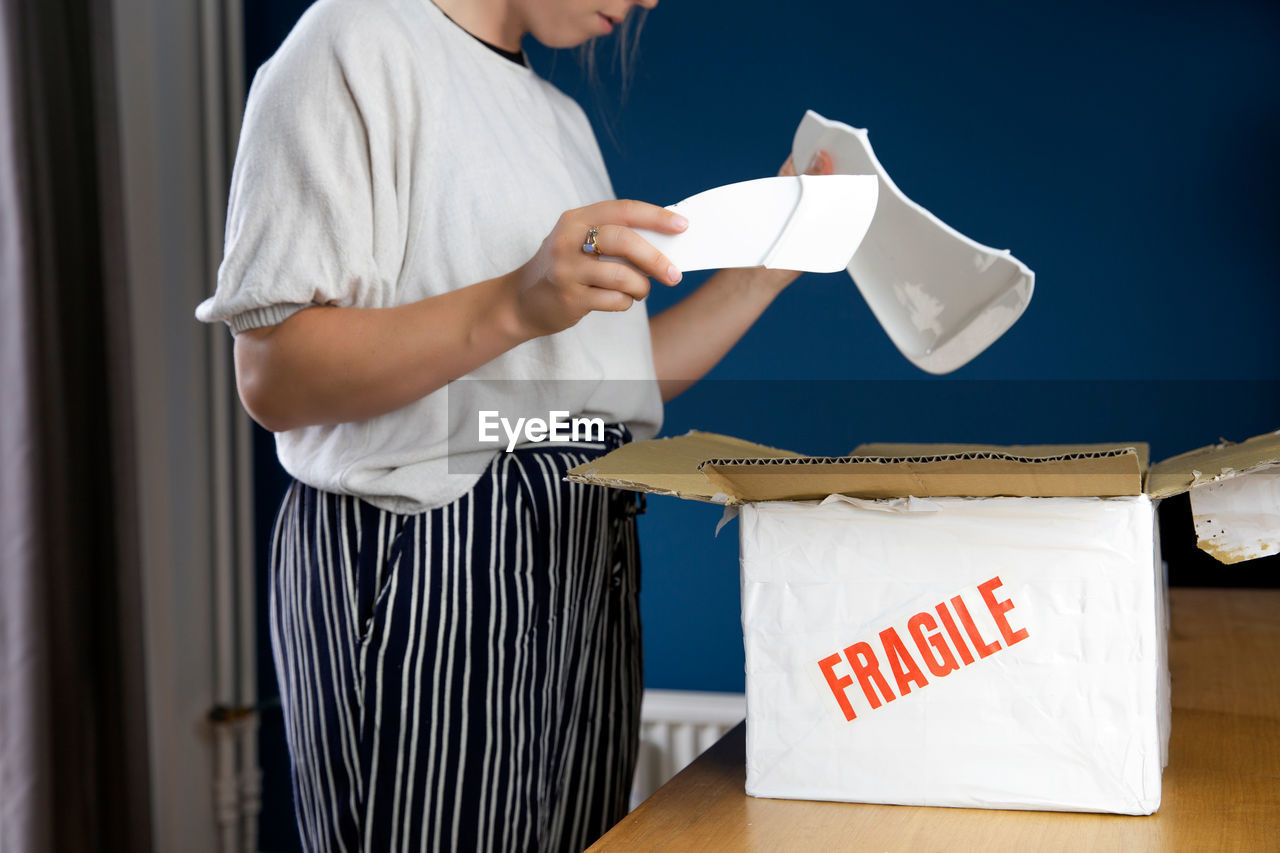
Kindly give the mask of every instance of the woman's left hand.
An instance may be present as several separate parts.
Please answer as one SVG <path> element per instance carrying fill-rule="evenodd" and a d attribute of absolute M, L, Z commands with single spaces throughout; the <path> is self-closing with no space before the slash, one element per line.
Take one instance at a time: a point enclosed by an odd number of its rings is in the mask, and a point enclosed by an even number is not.
<path fill-rule="evenodd" d="M 828 175 L 833 173 L 833 165 L 830 155 L 825 151 L 820 150 L 815 154 L 804 174 L 817 175 Z M 792 176 L 796 175 L 793 158 L 789 156 L 778 172 L 778 176 Z"/>

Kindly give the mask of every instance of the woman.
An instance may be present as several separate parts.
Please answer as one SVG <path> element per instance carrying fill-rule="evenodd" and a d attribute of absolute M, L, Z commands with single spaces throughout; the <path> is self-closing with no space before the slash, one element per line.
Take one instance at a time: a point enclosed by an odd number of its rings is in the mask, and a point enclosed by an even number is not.
<path fill-rule="evenodd" d="M 642 301 L 652 280 L 676 286 L 681 273 L 632 229 L 681 232 L 683 218 L 651 204 L 615 200 L 596 141 L 580 108 L 525 66 L 519 44 L 526 33 L 555 48 L 577 45 L 615 29 L 635 4 L 651 9 L 658 0 L 319 0 L 254 79 L 233 177 L 224 258 L 215 295 L 198 309 L 200 320 L 228 322 L 235 336 L 236 377 L 245 408 L 276 434 L 279 459 L 295 479 L 277 519 L 271 574 L 272 639 L 286 719 L 300 831 L 308 849 L 582 849 L 624 814 L 635 757 L 641 689 L 635 502 L 627 495 L 566 485 L 563 471 L 631 438 L 657 433 L 662 404 L 710 370 L 795 274 L 761 270 L 721 271 L 677 306 L 649 319 Z M 477 409 L 521 405 L 530 388 L 540 388 L 548 410 L 600 416 L 610 423 L 603 443 L 529 446 L 507 454 L 477 440 Z"/>

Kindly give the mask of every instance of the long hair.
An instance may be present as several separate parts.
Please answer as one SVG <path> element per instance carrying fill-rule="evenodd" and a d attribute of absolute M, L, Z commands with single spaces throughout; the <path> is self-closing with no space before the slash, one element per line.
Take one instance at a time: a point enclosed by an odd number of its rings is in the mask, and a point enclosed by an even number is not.
<path fill-rule="evenodd" d="M 625 17 L 612 34 L 615 49 L 613 55 L 613 69 L 618 73 L 623 94 L 627 91 L 631 82 L 640 34 L 649 10 L 638 7 Z M 591 39 L 579 48 L 579 58 L 586 74 L 594 86 L 599 83 L 599 67 L 596 49 L 599 39 Z"/>
<path fill-rule="evenodd" d="M 625 100 L 632 81 L 641 31 L 649 10 L 644 8 L 636 8 L 617 26 L 611 36 L 614 43 L 612 66 L 618 77 L 620 85 L 616 105 L 621 106 Z M 614 123 L 617 114 L 610 115 L 604 108 L 607 99 L 601 85 L 599 60 L 597 52 L 598 39 L 591 39 L 577 49 L 578 59 L 595 98 L 605 129 L 616 148 L 620 146 L 614 131 Z"/>

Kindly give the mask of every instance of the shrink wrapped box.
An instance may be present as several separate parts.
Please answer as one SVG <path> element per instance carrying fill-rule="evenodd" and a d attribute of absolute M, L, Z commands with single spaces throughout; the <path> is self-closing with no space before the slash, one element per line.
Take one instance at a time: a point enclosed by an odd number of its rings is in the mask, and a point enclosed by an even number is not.
<path fill-rule="evenodd" d="M 907 804 L 1079 810 L 1147 814 L 1158 808 L 1170 716 L 1163 575 L 1153 547 L 1154 511 L 1147 496 L 1118 498 L 947 498 L 893 501 L 768 502 L 745 505 L 741 514 L 742 612 L 747 668 L 747 792 L 756 796 Z"/>

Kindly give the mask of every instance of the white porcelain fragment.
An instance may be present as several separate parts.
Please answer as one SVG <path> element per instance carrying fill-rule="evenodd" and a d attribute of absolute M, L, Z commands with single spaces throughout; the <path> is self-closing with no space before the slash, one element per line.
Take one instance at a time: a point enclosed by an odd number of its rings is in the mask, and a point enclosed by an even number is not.
<path fill-rule="evenodd" d="M 830 154 L 836 174 L 877 175 L 881 187 L 875 215 L 847 270 L 890 339 L 908 360 L 927 373 L 942 374 L 958 369 L 985 350 L 1017 321 L 1031 300 L 1035 273 L 1008 252 L 987 247 L 956 231 L 903 194 L 882 167 L 871 148 L 867 131 L 829 120 L 810 110 L 796 129 L 792 156 L 797 164 L 809 163 L 819 149 Z"/>
<path fill-rule="evenodd" d="M 845 269 L 871 223 L 877 204 L 878 182 L 870 175 L 801 176 L 756 179 L 712 188 L 667 207 L 689 219 L 688 229 L 678 234 L 665 234 L 644 229 L 635 230 L 682 271 L 743 267 L 762 267 L 817 272 L 836 272 Z"/>

